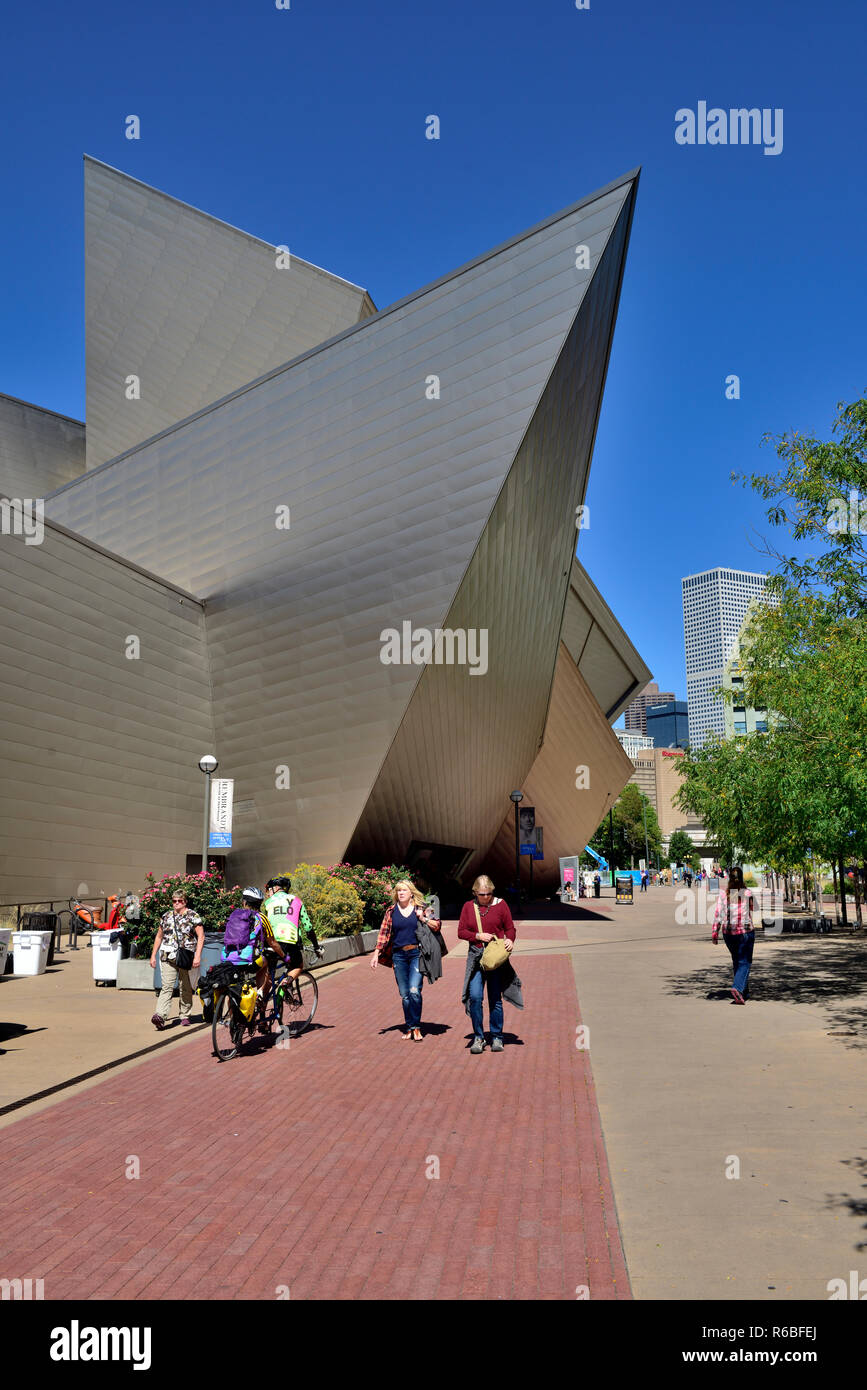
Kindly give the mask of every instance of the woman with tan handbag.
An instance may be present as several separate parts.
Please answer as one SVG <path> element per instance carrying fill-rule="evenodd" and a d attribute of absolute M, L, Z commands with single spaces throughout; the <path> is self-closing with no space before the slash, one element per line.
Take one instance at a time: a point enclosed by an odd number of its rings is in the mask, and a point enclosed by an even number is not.
<path fill-rule="evenodd" d="M 485 1049 L 483 1010 L 484 994 L 487 989 L 491 1034 L 491 1052 L 503 1052 L 503 996 L 521 1008 L 520 983 L 510 967 L 510 957 L 516 937 L 516 930 L 507 903 L 494 896 L 494 885 L 490 878 L 482 875 L 472 884 L 475 900 L 464 905 L 459 919 L 458 937 L 469 942 L 463 999 L 472 1022 L 474 1037 L 469 1052 L 479 1056 Z"/>

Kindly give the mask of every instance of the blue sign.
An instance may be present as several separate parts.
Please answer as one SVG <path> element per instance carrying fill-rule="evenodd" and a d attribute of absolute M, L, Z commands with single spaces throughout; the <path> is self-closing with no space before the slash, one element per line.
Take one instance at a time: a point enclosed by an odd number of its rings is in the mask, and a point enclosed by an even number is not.
<path fill-rule="evenodd" d="M 535 841 L 529 842 L 520 845 L 520 854 L 532 857 L 537 857 L 537 847 Z"/>
<path fill-rule="evenodd" d="M 232 842 L 231 832 L 221 832 L 211 831 L 209 838 L 209 849 L 231 848 Z"/>

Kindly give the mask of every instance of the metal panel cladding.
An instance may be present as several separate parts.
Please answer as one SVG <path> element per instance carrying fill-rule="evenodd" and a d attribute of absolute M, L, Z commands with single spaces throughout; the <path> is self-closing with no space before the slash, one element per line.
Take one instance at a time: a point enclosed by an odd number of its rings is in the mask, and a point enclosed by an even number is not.
<path fill-rule="evenodd" d="M 82 423 L 0 393 L 0 495 L 17 498 L 39 499 L 85 472 L 85 427 Z"/>
<path fill-rule="evenodd" d="M 149 868 L 158 876 L 184 866 L 184 854 L 200 852 L 203 779 L 196 763 L 214 740 L 202 608 L 196 601 L 48 522 L 41 543 L 29 544 L 20 536 L 0 536 L 0 575 L 5 600 L 0 608 L 0 706 L 4 716 L 0 734 L 0 902 L 66 899 L 86 883 L 90 895 L 140 887 Z"/>
<path fill-rule="evenodd" d="M 292 255 L 281 255 L 270 245 L 86 156 L 85 185 L 87 385 L 87 468 L 93 467 L 143 441 L 282 363 L 342 331 L 374 311 L 365 291 Z"/>
<path fill-rule="evenodd" d="M 493 574 L 520 605 L 520 631 L 529 632 L 535 613 L 541 628 L 530 649 L 540 657 L 524 706 L 525 728 L 509 723 L 508 759 L 529 768 L 538 748 L 553 673 L 574 539 L 574 506 L 583 496 L 636 180 L 628 176 L 580 203 L 60 491 L 49 503 L 50 514 L 205 598 L 220 762 L 236 780 L 236 797 L 256 807 L 247 831 L 238 825 L 241 876 L 313 856 L 327 863 L 345 850 L 419 679 L 417 664 L 384 665 L 382 632 L 408 619 L 414 627 L 442 627 L 480 546 L 485 576 Z M 473 824 L 495 833 L 494 799 L 492 776 Z M 540 540 L 535 560 L 501 541 L 524 534 Z M 536 503 L 553 519 L 551 529 L 526 530 Z M 466 622 L 481 612 L 464 584 Z M 519 524 L 509 531 L 508 506 L 518 508 Z M 497 607 L 497 624 L 509 621 L 507 602 Z M 599 273 L 605 281 L 580 313 Z"/>

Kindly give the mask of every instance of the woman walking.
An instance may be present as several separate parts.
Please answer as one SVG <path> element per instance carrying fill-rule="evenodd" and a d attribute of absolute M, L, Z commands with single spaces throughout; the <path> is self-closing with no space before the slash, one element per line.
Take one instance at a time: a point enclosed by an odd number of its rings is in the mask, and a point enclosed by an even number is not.
<path fill-rule="evenodd" d="M 441 955 L 445 953 L 445 947 L 439 936 L 441 924 L 427 906 L 423 896 L 410 880 L 400 880 L 392 889 L 393 903 L 385 912 L 370 967 L 376 970 L 378 963 L 393 967 L 404 1011 L 404 1029 L 400 1031 L 403 1040 L 421 1041 L 422 988 L 425 975 L 432 980 L 439 976 Z"/>
<path fill-rule="evenodd" d="M 484 971 L 481 963 L 485 947 L 490 941 L 500 940 L 510 958 L 516 938 L 516 930 L 507 903 L 494 896 L 494 884 L 490 878 L 482 875 L 472 884 L 475 900 L 464 904 L 459 920 L 458 937 L 469 942 L 467 963 L 462 1000 L 472 1023 L 474 1036 L 470 1051 L 473 1055 L 480 1055 L 486 1048 L 483 1020 L 483 1000 L 487 988 L 491 1035 L 491 1052 L 503 1052 L 503 997 L 522 1009 L 521 983 L 515 974 L 509 958 L 497 969 Z"/>
<path fill-rule="evenodd" d="M 721 887 L 716 906 L 712 934 L 713 943 L 717 945 L 721 924 L 723 938 L 732 958 L 733 974 L 732 1003 L 743 1006 L 748 998 L 748 983 L 753 954 L 755 939 L 752 917 L 753 904 L 756 896 L 744 883 L 742 866 L 733 866 L 727 870 L 727 882 Z"/>
<path fill-rule="evenodd" d="M 150 961 L 151 967 L 155 967 L 159 952 L 162 986 L 156 1010 L 150 1021 L 159 1032 L 165 1028 L 175 985 L 179 988 L 179 1008 L 181 1026 L 190 1026 L 193 994 L 190 970 L 198 970 L 204 943 L 204 930 L 201 918 L 188 906 L 183 892 L 179 890 L 172 895 L 172 910 L 162 916 L 156 936 Z"/>

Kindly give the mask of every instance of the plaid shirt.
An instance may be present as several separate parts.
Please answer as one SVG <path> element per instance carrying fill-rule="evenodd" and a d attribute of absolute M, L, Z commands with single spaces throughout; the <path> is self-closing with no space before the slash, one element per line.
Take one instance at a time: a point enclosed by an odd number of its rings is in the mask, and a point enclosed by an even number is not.
<path fill-rule="evenodd" d="M 724 934 L 745 934 L 753 929 L 752 916 L 753 905 L 757 902 L 755 894 L 748 888 L 740 892 L 735 891 L 731 896 L 724 890 L 720 890 L 716 906 L 712 934 L 715 939 L 719 935 L 720 923 Z"/>
<path fill-rule="evenodd" d="M 384 949 L 389 945 L 392 935 L 392 918 L 394 907 L 390 905 L 386 910 L 379 931 L 376 947 L 376 954 L 381 955 Z M 418 920 L 427 919 L 431 924 L 436 923 L 435 929 L 439 929 L 441 923 L 424 904 L 416 907 Z"/>

